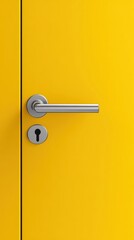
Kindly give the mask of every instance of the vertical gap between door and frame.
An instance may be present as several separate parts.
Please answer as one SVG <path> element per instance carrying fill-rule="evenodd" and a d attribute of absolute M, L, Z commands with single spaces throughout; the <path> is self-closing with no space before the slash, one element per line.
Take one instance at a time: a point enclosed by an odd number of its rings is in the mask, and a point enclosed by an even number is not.
<path fill-rule="evenodd" d="M 22 0 L 20 0 L 20 240 L 22 240 Z"/>

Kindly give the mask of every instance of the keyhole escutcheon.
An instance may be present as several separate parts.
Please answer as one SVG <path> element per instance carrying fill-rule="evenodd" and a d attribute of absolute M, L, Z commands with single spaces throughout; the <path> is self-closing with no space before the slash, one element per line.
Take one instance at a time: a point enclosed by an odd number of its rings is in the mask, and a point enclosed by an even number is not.
<path fill-rule="evenodd" d="M 36 144 L 40 144 L 42 143 L 47 139 L 48 135 L 47 129 L 43 126 L 38 124 L 36 124 L 32 126 L 28 129 L 27 135 L 30 142 Z"/>

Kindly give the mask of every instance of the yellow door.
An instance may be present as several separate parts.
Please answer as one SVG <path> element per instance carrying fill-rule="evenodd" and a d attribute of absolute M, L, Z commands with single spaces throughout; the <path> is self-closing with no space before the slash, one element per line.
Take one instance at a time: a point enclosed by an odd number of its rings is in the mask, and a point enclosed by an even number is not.
<path fill-rule="evenodd" d="M 23 240 L 134 240 L 134 114 L 133 110 L 134 100 L 134 2 L 123 0 L 97 0 L 93 1 L 85 0 L 23 0 L 22 31 L 22 69 L 23 113 L 22 120 L 23 124 L 22 175 L 23 179 L 22 184 L 22 221 Z M 42 94 L 48 99 L 49 103 L 98 103 L 100 107 L 100 113 L 48 113 L 41 118 L 35 118 L 29 115 L 26 109 L 26 102 L 33 94 Z M 27 137 L 28 128 L 36 124 L 40 124 L 48 129 L 48 138 L 43 144 L 32 144 Z"/>
<path fill-rule="evenodd" d="M 20 6 L 19 1 L 13 0 L 4 1 L 1 0 L 0 3 L 0 101 L 1 105 L 0 114 L 0 240 L 20 240 L 20 66 L 20 43 L 19 45 L 20 39 Z"/>

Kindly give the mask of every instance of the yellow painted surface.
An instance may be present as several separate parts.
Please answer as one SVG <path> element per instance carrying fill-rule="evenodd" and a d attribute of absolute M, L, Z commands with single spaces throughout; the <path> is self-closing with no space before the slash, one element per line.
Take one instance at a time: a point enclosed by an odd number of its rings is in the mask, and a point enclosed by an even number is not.
<path fill-rule="evenodd" d="M 0 3 L 0 101 L 1 105 L 0 110 L 0 240 L 19 240 L 20 232 L 19 234 L 20 220 L 19 206 L 20 200 L 20 158 L 20 152 L 19 148 L 20 144 L 20 134 L 19 130 L 20 118 L 20 107 L 19 98 L 20 88 L 19 84 L 20 80 L 19 71 L 19 29 L 19 1 L 13 0 L 3 1 L 1 0 Z"/>
<path fill-rule="evenodd" d="M 134 240 L 134 113 L 133 109 L 134 101 L 134 2 L 123 0 L 97 0 L 93 1 L 85 0 L 23 0 L 23 240 L 30 240 L 124 240 Z M 48 114 L 42 118 L 36 119 L 29 116 L 26 110 L 26 102 L 29 97 L 37 92 L 47 97 L 49 103 L 100 103 L 100 114 Z M 47 141 L 41 145 L 34 145 L 29 142 L 26 135 L 28 128 L 36 123 L 44 125 L 47 129 L 49 134 Z"/>

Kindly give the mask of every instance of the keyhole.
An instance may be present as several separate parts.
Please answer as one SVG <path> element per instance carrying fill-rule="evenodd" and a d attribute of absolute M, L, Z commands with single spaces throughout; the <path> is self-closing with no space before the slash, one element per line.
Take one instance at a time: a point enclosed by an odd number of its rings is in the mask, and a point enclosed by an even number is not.
<path fill-rule="evenodd" d="M 39 135 L 41 134 L 41 130 L 40 129 L 36 129 L 35 131 L 36 137 L 36 141 L 39 142 Z"/>

